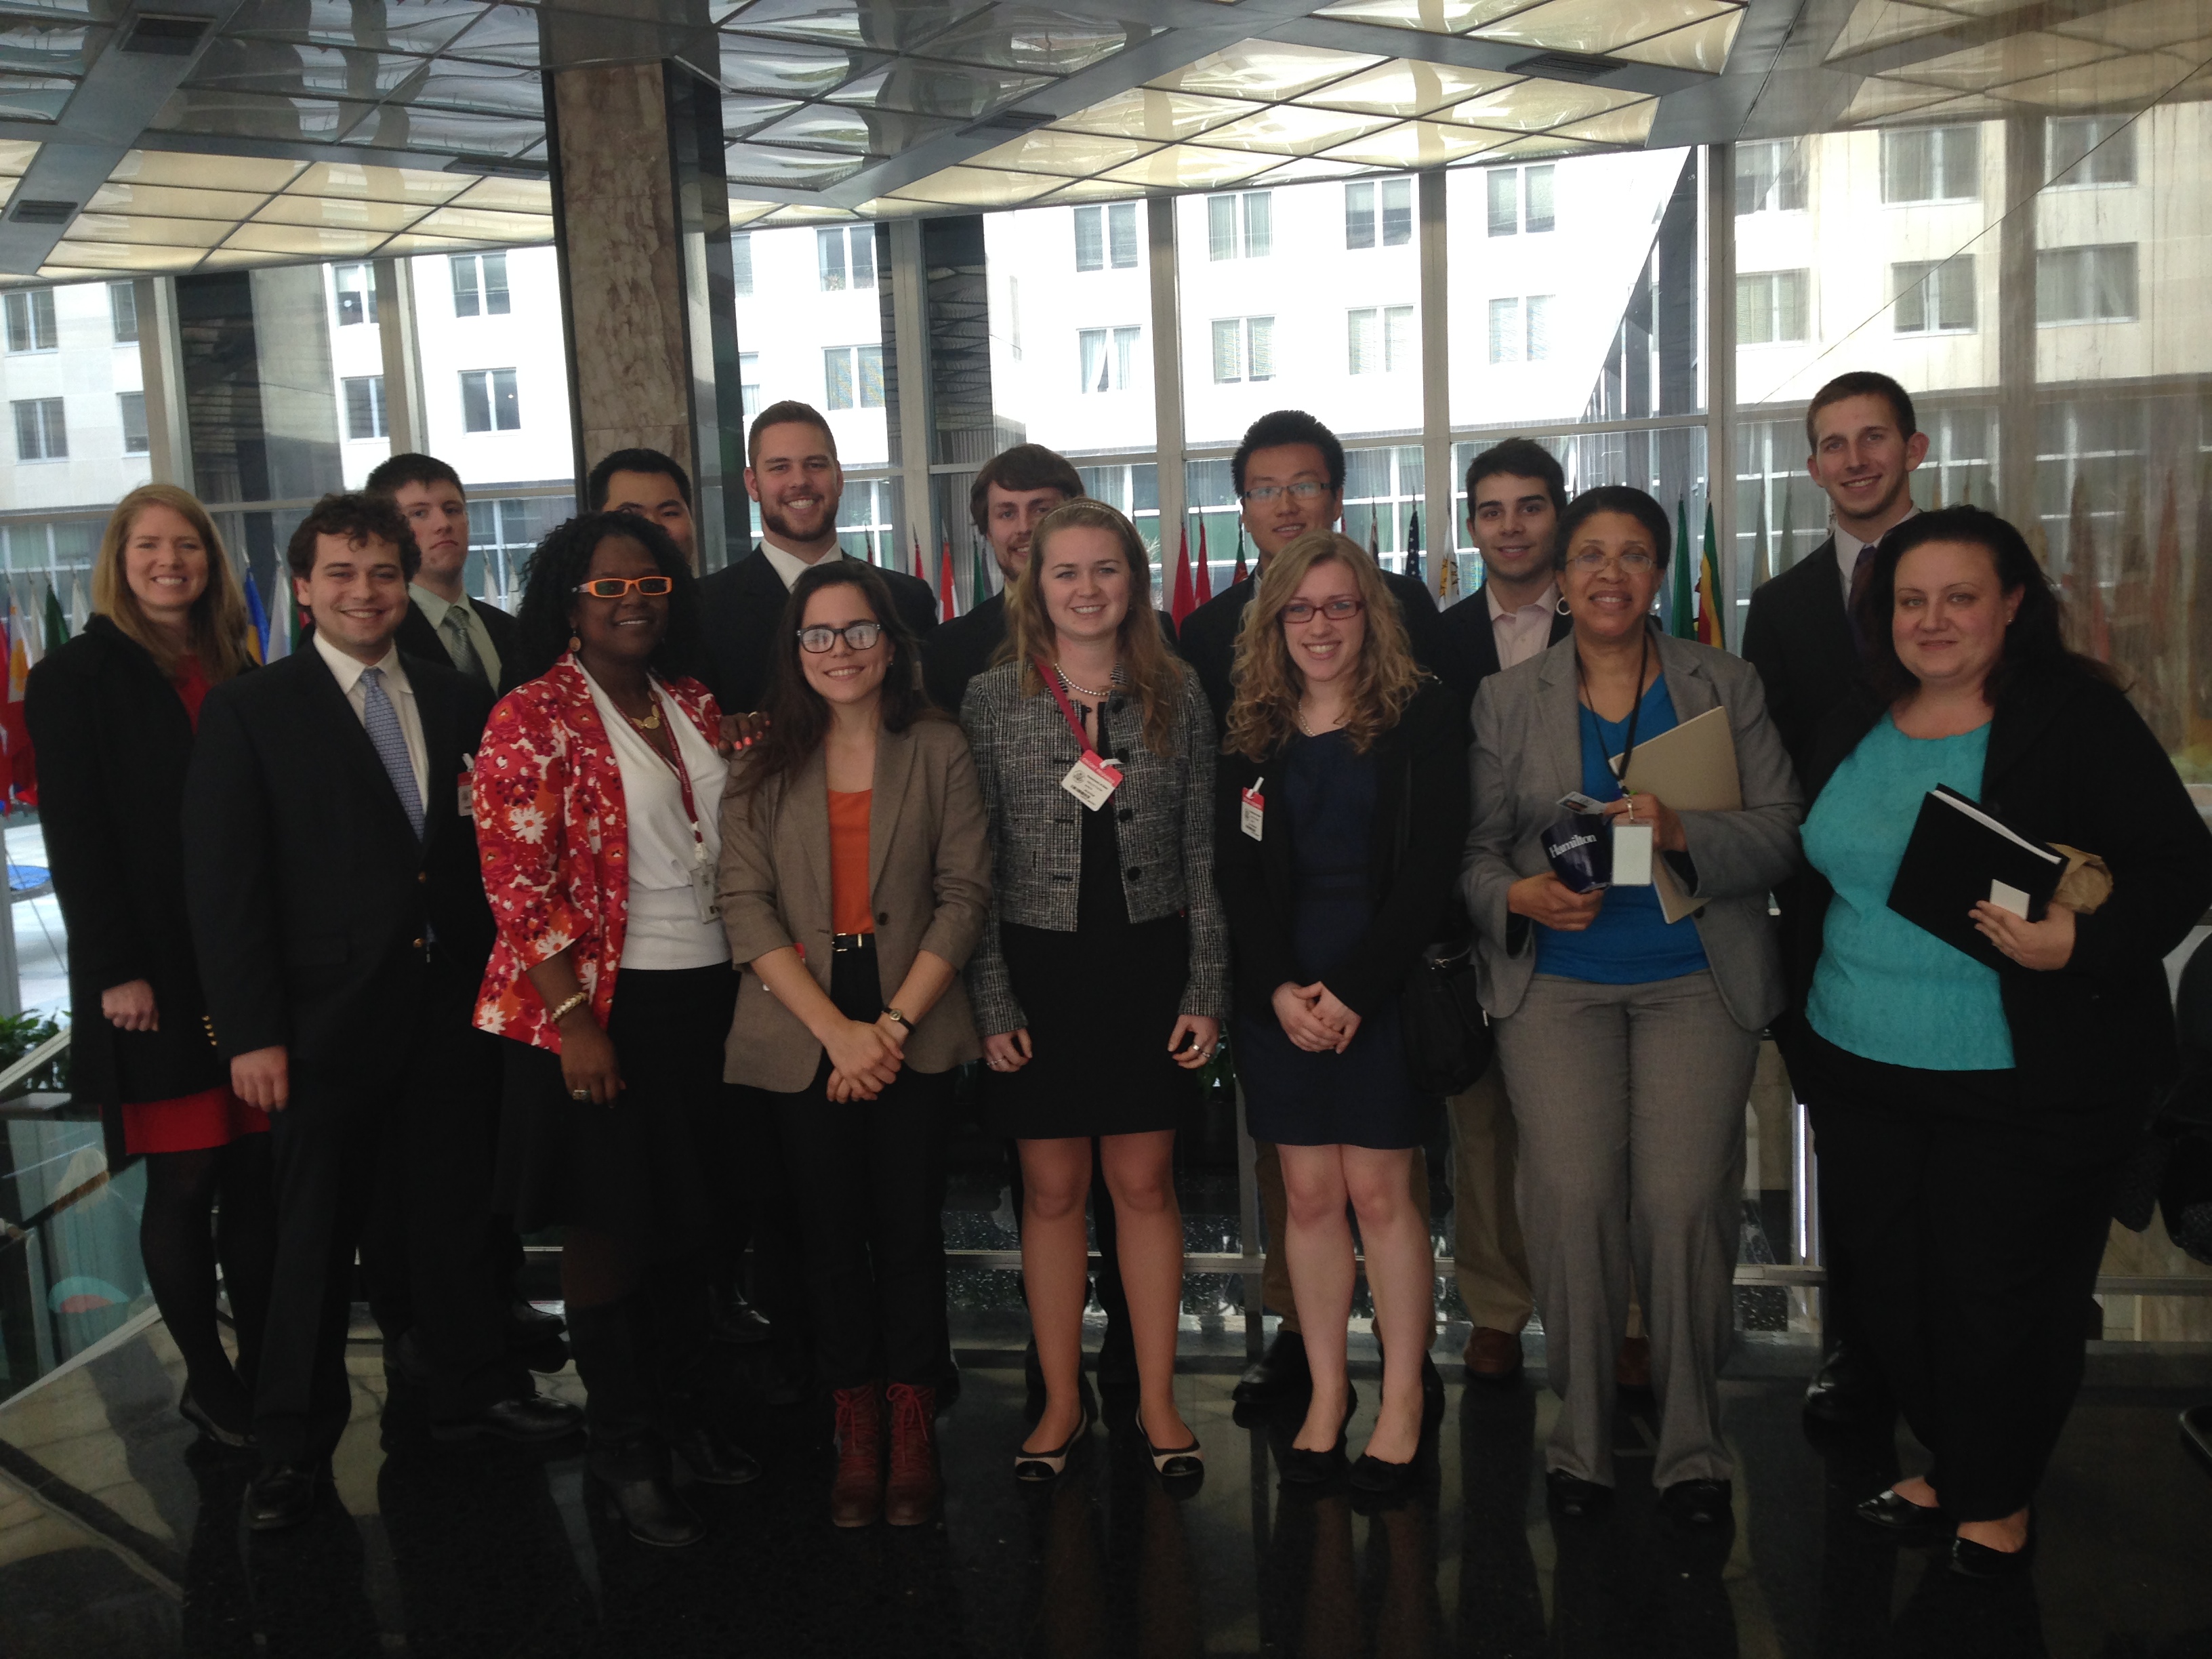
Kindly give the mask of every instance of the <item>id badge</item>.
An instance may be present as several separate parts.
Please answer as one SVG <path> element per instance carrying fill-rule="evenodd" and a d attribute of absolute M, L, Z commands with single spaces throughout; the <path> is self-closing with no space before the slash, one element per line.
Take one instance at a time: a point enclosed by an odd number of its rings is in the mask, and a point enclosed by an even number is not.
<path fill-rule="evenodd" d="M 1655 836 L 1654 826 L 1647 823 L 1627 823 L 1616 821 L 1613 829 L 1612 881 L 1615 886 L 1648 886 L 1653 884 L 1652 866 Z"/>
<path fill-rule="evenodd" d="M 475 757 L 472 754 L 462 757 L 462 767 L 458 781 L 457 810 L 459 818 L 465 822 L 473 822 L 472 772 Z"/>
<path fill-rule="evenodd" d="M 1106 805 L 1123 779 L 1123 773 L 1093 752 L 1085 751 L 1062 778 L 1061 787 L 1079 801 L 1087 810 L 1096 811 Z"/>
<path fill-rule="evenodd" d="M 707 859 L 705 847 L 702 844 L 696 848 L 694 866 L 690 874 L 690 884 L 696 918 L 702 924 L 718 921 L 720 913 L 715 866 Z"/>
<path fill-rule="evenodd" d="M 1254 785 L 1241 791 L 1240 824 L 1243 833 L 1255 842 L 1263 839 L 1264 799 L 1261 788 L 1264 777 L 1255 779 Z"/>

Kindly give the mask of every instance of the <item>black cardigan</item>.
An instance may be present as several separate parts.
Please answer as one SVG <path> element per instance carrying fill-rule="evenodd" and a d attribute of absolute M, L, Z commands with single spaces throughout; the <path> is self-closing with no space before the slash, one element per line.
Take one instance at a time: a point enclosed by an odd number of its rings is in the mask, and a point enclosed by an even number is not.
<path fill-rule="evenodd" d="M 2024 1107 L 2032 1112 L 2142 1117 L 2178 1065 L 2172 1006 L 2162 963 L 2212 902 L 2212 836 L 2157 739 L 2122 691 L 2070 667 L 2013 688 L 1997 703 L 1990 730 L 1980 803 L 2023 835 L 2100 855 L 2112 870 L 2115 889 L 2102 908 L 2078 918 L 2073 957 L 2063 969 L 2040 972 L 2008 963 L 1998 970 Z M 1813 745 L 1806 791 L 1814 800 L 1884 711 L 1871 692 L 1859 692 L 1832 712 Z M 1831 890 L 1816 872 L 1808 872 L 1802 918 L 1786 941 L 1795 1006 L 1802 1007 L 1818 961 Z"/>
<path fill-rule="evenodd" d="M 73 1093 L 102 1107 L 174 1098 L 221 1085 L 228 1076 L 203 1021 L 205 1007 L 185 909 L 182 818 L 185 780 L 196 739 L 184 702 L 149 653 L 103 615 L 31 670 L 24 708 L 38 761 L 40 812 L 49 865 L 69 937 Z M 101 1015 L 103 991 L 142 978 L 155 988 L 159 1030 L 125 1034 Z"/>
<path fill-rule="evenodd" d="M 1376 911 L 1365 936 L 1326 981 L 1332 994 L 1364 1018 L 1395 997 L 1424 946 L 1462 924 L 1455 885 L 1469 820 L 1465 714 L 1457 695 L 1434 681 L 1424 684 L 1396 726 L 1376 738 L 1372 752 L 1377 763 L 1376 811 L 1370 842 L 1370 884 Z M 1282 755 L 1256 763 L 1232 751 L 1218 768 L 1216 878 L 1230 929 L 1236 1004 L 1255 1018 L 1273 1018 L 1273 992 L 1285 982 L 1309 982 L 1296 959 L 1290 932 L 1297 894 L 1291 823 L 1278 795 L 1263 811 L 1263 839 L 1255 842 L 1240 828 L 1242 792 L 1261 777 L 1263 798 L 1274 795 L 1264 780 L 1280 772 Z M 1410 799 L 1402 858 L 1397 843 Z"/>

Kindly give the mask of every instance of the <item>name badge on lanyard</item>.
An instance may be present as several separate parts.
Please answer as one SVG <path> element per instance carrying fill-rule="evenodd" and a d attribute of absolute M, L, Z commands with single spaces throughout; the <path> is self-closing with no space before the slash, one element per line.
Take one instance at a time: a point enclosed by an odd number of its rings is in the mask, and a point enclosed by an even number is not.
<path fill-rule="evenodd" d="M 682 757 L 682 745 L 678 737 L 674 712 L 666 710 L 655 696 L 655 704 L 663 710 L 663 718 L 676 758 L 672 759 L 648 740 L 647 746 L 674 773 L 693 837 L 689 884 L 694 902 L 696 920 L 703 925 L 720 919 L 717 866 L 705 842 L 690 775 Z"/>
<path fill-rule="evenodd" d="M 1241 791 L 1240 823 L 1243 833 L 1250 838 L 1258 841 L 1263 838 L 1264 798 L 1261 791 L 1265 777 L 1257 777 L 1252 786 Z"/>
<path fill-rule="evenodd" d="M 472 772 L 476 757 L 472 753 L 461 757 L 461 767 L 458 781 L 457 811 L 459 819 L 465 823 L 473 823 Z"/>
<path fill-rule="evenodd" d="M 1082 722 L 1060 684 L 1057 672 L 1041 657 L 1036 664 L 1042 678 L 1052 692 L 1082 752 L 1060 781 L 1060 787 L 1090 811 L 1097 811 L 1106 805 L 1125 777 L 1123 773 L 1112 761 L 1101 757 L 1091 745 Z"/>

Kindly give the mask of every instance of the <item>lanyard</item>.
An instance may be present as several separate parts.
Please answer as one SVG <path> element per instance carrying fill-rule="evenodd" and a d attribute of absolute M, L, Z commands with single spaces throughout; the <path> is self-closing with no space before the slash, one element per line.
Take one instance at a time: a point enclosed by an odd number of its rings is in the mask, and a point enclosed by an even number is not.
<path fill-rule="evenodd" d="M 1641 638 L 1636 696 L 1626 726 L 1623 750 L 1617 763 L 1609 761 L 1606 763 L 1613 772 L 1617 784 L 1625 790 L 1625 777 L 1632 761 L 1636 744 L 1642 703 L 1645 692 L 1642 679 L 1649 663 L 1650 632 L 1647 623 Z M 1578 646 L 1576 654 L 1578 684 L 1584 696 L 1588 695 L 1587 678 Z M 1598 716 L 1593 702 L 1588 705 L 1594 719 L 1600 721 L 1601 746 L 1601 717 Z"/>
<path fill-rule="evenodd" d="M 643 731 L 638 732 L 648 749 L 673 772 L 678 784 L 682 802 L 695 836 L 695 851 L 704 850 L 704 839 L 688 769 L 682 763 L 682 751 L 675 724 L 676 714 L 663 704 L 656 690 L 649 684 L 649 694 L 660 714 L 675 757 L 672 761 Z"/>
<path fill-rule="evenodd" d="M 1060 688 L 1059 672 L 1041 655 L 1035 659 L 1036 668 L 1046 686 L 1053 694 L 1065 719 L 1080 749 L 1086 755 L 1095 755 L 1096 751 L 1066 692 Z"/>

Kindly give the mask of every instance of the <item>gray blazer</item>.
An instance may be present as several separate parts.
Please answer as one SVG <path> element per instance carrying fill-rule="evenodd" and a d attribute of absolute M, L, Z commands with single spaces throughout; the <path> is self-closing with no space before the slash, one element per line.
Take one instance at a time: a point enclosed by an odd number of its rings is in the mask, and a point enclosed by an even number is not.
<path fill-rule="evenodd" d="M 791 1094 L 810 1087 L 823 1054 L 822 1045 L 746 964 L 795 943 L 817 983 L 829 993 L 832 963 L 832 872 L 825 757 L 818 750 L 797 774 L 748 797 L 741 792 L 748 764 L 742 752 L 732 768 L 722 802 L 719 884 L 724 926 L 742 976 L 735 1015 L 726 1044 L 725 1081 Z M 929 720 L 878 735 L 870 804 L 868 863 L 881 995 L 893 997 L 920 951 L 930 951 L 960 969 L 975 948 L 988 908 L 989 853 L 988 830 L 966 741 L 950 720 Z M 906 1064 L 920 1073 L 941 1073 L 981 1053 L 965 993 L 957 975 L 937 1004 L 917 1020 L 905 1050 Z"/>
<path fill-rule="evenodd" d="M 991 825 L 994 860 L 990 920 L 968 969 L 978 1028 L 986 1036 L 1026 1028 L 1027 1018 L 1012 990 L 998 937 L 1001 922 L 1069 933 L 1077 927 L 1082 806 L 1060 785 L 1079 751 L 1056 702 L 1048 693 L 1023 695 L 1019 664 L 1008 662 L 988 670 L 972 681 L 961 708 Z M 1173 754 L 1161 757 L 1141 740 L 1135 701 L 1118 695 L 1109 706 L 1109 735 L 1125 775 L 1106 810 L 1116 812 L 1124 893 L 1133 924 L 1186 913 L 1191 933 L 1189 974 L 1179 1012 L 1221 1019 L 1228 1003 L 1228 949 L 1225 925 L 1213 878 L 1213 790 L 1217 742 L 1212 715 L 1195 675 L 1178 662 L 1184 685 Z"/>
<path fill-rule="evenodd" d="M 1766 714 L 1759 672 L 1741 659 L 1702 644 L 1662 635 L 1654 628 L 1655 645 L 1678 722 L 1720 706 L 1728 708 L 1745 805 L 1741 811 L 1680 813 L 1694 875 L 1689 895 L 1708 902 L 1693 921 L 1723 1001 L 1740 1027 L 1758 1030 L 1783 1010 L 1786 999 L 1778 938 L 1769 911 L 1769 890 L 1799 866 L 1802 798 L 1779 734 Z M 1540 832 L 1559 817 L 1558 800 L 1583 782 L 1576 648 L 1571 634 L 1535 658 L 1485 680 L 1474 702 L 1470 772 L 1474 812 L 1461 889 L 1480 935 L 1479 981 L 1483 1004 L 1494 1018 L 1515 1013 L 1535 971 L 1532 923 L 1507 911 L 1507 891 L 1514 881 L 1549 869 Z"/>

